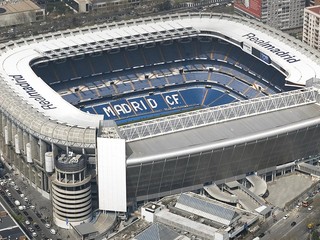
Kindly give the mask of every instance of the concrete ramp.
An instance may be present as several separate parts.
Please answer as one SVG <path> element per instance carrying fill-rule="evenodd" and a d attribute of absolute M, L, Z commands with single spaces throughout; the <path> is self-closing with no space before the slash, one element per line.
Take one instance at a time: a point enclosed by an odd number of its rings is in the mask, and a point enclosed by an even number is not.
<path fill-rule="evenodd" d="M 310 174 L 316 176 L 320 176 L 320 168 L 319 166 L 315 166 L 307 163 L 299 163 L 297 169 L 302 172 Z"/>
<path fill-rule="evenodd" d="M 238 197 L 234 195 L 232 195 L 226 192 L 221 191 L 217 185 L 213 184 L 208 186 L 203 187 L 204 190 L 212 197 L 220 201 L 228 203 L 232 203 L 234 204 L 238 202 Z"/>
<path fill-rule="evenodd" d="M 247 181 L 252 185 L 249 189 L 249 190 L 258 196 L 262 196 L 266 193 L 267 189 L 267 183 L 260 177 L 255 175 L 251 175 L 246 177 Z"/>

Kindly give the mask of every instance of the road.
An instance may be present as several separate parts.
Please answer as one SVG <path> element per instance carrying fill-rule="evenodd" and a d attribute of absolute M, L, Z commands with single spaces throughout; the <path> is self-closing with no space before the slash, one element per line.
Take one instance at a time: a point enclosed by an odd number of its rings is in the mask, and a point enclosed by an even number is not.
<path fill-rule="evenodd" d="M 260 239 L 265 240 L 303 240 L 308 240 L 309 233 L 307 227 L 308 222 L 309 224 L 309 219 L 312 219 L 319 215 L 320 209 L 314 209 L 310 211 L 306 207 L 301 207 L 292 210 L 288 213 L 289 217 L 286 219 L 281 218 L 276 222 L 272 225 L 264 232 L 265 236 Z M 296 222 L 295 226 L 291 226 L 292 222 Z"/>
<path fill-rule="evenodd" d="M 9 182 L 0 187 L 0 195 L 1 193 L 0 201 L 4 204 L 6 208 L 11 209 L 11 212 L 20 219 L 24 219 L 18 222 L 22 227 L 31 239 L 49 239 L 58 240 L 56 235 L 51 234 L 50 229 L 46 228 L 45 224 L 46 222 L 37 211 L 32 209 L 29 207 L 33 204 L 29 202 L 31 201 L 25 202 L 25 201 L 14 188 L 14 185 L 9 184 Z M 18 208 L 14 203 L 15 200 L 18 200 L 21 204 L 26 206 L 26 210 L 19 210 Z M 32 238 L 32 232 L 27 228 L 31 226 L 37 234 L 38 237 Z M 28 216 L 32 220 L 30 225 L 28 225 L 24 222 L 28 219 Z M 40 228 L 39 231 L 35 230 L 34 224 L 38 224 Z M 8 196 L 6 190 L 10 190 L 11 196 Z M 20 191 L 24 193 L 22 188 Z M 0 182 L 4 180 L 1 179 Z"/>

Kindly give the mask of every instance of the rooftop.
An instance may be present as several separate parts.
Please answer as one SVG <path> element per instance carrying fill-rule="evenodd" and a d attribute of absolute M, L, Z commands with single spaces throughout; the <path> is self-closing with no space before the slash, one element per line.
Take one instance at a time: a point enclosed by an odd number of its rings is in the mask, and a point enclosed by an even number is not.
<path fill-rule="evenodd" d="M 186 130 L 177 132 L 173 134 L 167 134 L 144 139 L 128 143 L 132 153 L 128 158 L 128 163 L 133 164 L 150 161 L 151 157 L 153 161 L 179 155 L 183 156 L 194 153 L 198 151 L 206 151 L 236 144 L 245 142 L 249 142 L 258 137 L 264 138 L 296 129 L 309 126 L 316 122 L 320 122 L 320 118 L 318 114 L 320 107 L 317 103 L 312 103 L 303 105 L 277 111 L 268 112 L 263 114 L 249 116 L 241 118 L 236 121 L 231 120 L 219 123 Z"/>
<path fill-rule="evenodd" d="M 179 234 L 171 229 L 162 224 L 158 223 L 155 223 L 139 234 L 133 239 L 138 240 L 174 240 L 178 238 L 179 236 Z"/>
<path fill-rule="evenodd" d="M 15 13 L 22 12 L 37 10 L 38 10 L 41 8 L 38 6 L 33 2 L 29 0 L 24 0 L 22 1 L 6 1 L 0 2 L 0 9 L 2 9 L 2 11 L 0 11 L 0 15 Z"/>
<path fill-rule="evenodd" d="M 59 162 L 64 163 L 68 163 L 70 164 L 75 163 L 77 164 L 80 160 L 81 162 L 82 157 L 83 156 L 79 154 L 75 155 L 73 152 L 69 152 L 67 156 L 66 154 L 61 154 L 61 155 L 58 159 Z"/>
<path fill-rule="evenodd" d="M 315 14 L 320 15 L 320 6 L 311 6 L 313 7 L 309 7 L 306 9 L 314 13 Z"/>

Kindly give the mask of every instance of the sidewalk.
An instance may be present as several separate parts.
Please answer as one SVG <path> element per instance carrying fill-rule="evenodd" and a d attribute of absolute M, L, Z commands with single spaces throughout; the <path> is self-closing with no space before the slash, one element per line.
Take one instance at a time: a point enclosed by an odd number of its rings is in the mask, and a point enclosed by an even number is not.
<path fill-rule="evenodd" d="M 35 213 L 40 216 L 48 222 L 51 223 L 52 227 L 57 230 L 57 234 L 55 236 L 59 239 L 76 239 L 76 238 L 72 236 L 72 230 L 64 229 L 57 227 L 54 223 L 52 217 L 52 205 L 51 200 L 48 199 L 42 196 L 43 195 L 39 192 L 33 187 L 30 185 L 28 180 L 18 174 L 15 174 L 12 172 L 8 174 L 10 174 L 11 178 L 15 181 L 16 185 L 20 188 L 21 192 L 29 199 L 30 204 L 35 206 Z"/>

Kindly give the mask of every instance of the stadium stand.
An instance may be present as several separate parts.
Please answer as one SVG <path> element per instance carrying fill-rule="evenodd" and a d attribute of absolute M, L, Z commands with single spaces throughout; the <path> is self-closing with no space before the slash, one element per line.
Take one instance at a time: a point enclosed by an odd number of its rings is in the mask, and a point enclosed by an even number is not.
<path fill-rule="evenodd" d="M 152 45 L 138 46 L 134 48 L 123 48 L 75 58 L 69 58 L 64 61 L 50 62 L 46 64 L 33 64 L 33 68 L 41 79 L 42 78 L 66 100 L 86 112 L 98 114 L 105 114 L 104 107 L 114 104 L 109 100 L 115 98 L 117 94 L 132 96 L 137 96 L 162 91 L 167 92 L 174 88 L 180 93 L 184 93 L 183 102 L 185 107 L 210 107 L 228 103 L 242 99 L 253 98 L 279 92 L 279 88 L 275 88 L 273 78 L 284 79 L 283 75 L 273 69 L 269 71 L 269 66 L 257 61 L 251 69 L 253 57 L 224 41 L 212 38 L 203 39 L 191 38 L 185 38 L 178 41 L 166 41 L 161 44 L 157 43 Z M 200 85 L 195 87 L 193 91 L 195 95 L 191 98 L 188 93 L 183 90 L 185 83 L 198 82 Z M 111 117 L 106 114 L 104 119 L 120 119 L 138 114 L 131 112 L 130 114 L 120 115 Z M 200 86 L 205 88 L 208 83 L 211 87 L 225 93 L 221 96 L 217 91 L 199 90 Z M 159 107 L 154 112 L 173 109 L 160 102 Z M 149 111 L 140 111 L 141 117 L 152 116 Z M 280 87 L 284 85 L 284 81 L 276 82 Z M 181 58 L 182 62 L 174 62 Z M 197 50 L 191 52 L 192 47 Z M 160 94 L 166 97 L 165 92 Z M 183 105 L 176 105 L 174 109 L 178 107 Z M 241 65 L 238 63 L 241 57 Z M 97 103 L 102 104 L 100 108 Z M 207 59 L 198 59 L 198 57 Z"/>

